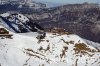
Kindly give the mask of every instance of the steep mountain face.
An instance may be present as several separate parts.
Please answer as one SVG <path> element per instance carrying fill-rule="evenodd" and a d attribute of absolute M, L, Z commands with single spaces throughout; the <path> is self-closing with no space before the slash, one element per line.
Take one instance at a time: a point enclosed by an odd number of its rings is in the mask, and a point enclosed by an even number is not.
<path fill-rule="evenodd" d="M 12 39 L 7 38 L 3 39 L 0 38 L 0 65 L 3 66 L 52 66 L 50 65 L 55 66 L 99 66 L 100 64 L 100 50 L 91 45 L 87 44 L 83 39 L 76 35 L 72 34 L 69 35 L 65 34 L 61 35 L 61 34 L 48 33 L 47 31 L 46 36 L 43 40 L 42 38 L 41 40 L 36 38 L 39 34 L 36 32 L 16 34 L 12 32 L 8 31 L 11 33 L 9 34 L 13 34 Z"/>
<path fill-rule="evenodd" d="M 91 4 L 86 3 L 82 4 L 71 4 L 58 7 L 46 9 L 44 9 L 36 13 L 29 15 L 26 14 L 27 16 L 32 18 L 34 21 L 35 22 L 39 23 L 41 25 L 45 28 L 51 28 L 51 29 L 55 27 L 59 28 L 63 28 L 67 30 L 66 31 L 74 33 L 80 36 L 89 40 L 95 41 L 96 42 L 100 42 L 100 29 L 99 31 L 100 27 L 99 28 L 100 24 L 100 8 L 98 4 Z"/>
<path fill-rule="evenodd" d="M 10 14 L 12 13 L 3 13 L 5 14 L 1 14 L 0 19 L 0 23 L 1 25 L 6 27 L 8 29 L 14 32 L 19 33 L 32 32 L 34 32 L 38 30 L 43 30 L 43 28 L 36 23 L 35 23 L 31 20 L 29 19 L 25 16 L 21 14 L 15 13 Z"/>

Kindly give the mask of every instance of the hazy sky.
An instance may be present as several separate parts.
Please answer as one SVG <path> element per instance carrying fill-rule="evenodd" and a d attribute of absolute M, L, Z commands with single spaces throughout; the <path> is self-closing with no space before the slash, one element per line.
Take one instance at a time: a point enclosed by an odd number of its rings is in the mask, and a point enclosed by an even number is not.
<path fill-rule="evenodd" d="M 38 1 L 42 2 L 40 1 L 44 2 L 57 3 L 61 4 L 60 3 L 62 4 L 69 3 L 80 3 L 87 2 L 98 3 L 99 2 L 100 4 L 100 0 L 32 0 L 34 1 Z"/>
<path fill-rule="evenodd" d="M 88 2 L 91 3 L 99 3 L 100 5 L 100 0 L 32 0 L 34 1 L 42 3 L 46 3 L 48 7 L 53 7 L 62 5 L 67 4 L 80 3 Z"/>

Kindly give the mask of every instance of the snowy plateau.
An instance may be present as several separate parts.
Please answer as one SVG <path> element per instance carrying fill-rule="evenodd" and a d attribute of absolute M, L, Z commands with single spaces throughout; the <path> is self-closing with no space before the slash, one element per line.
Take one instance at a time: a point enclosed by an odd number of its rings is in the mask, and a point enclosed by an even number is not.
<path fill-rule="evenodd" d="M 87 40 L 82 38 L 77 35 L 73 34 L 60 34 L 56 33 L 56 34 L 50 32 L 46 32 L 46 34 L 45 38 L 41 39 L 42 40 L 37 39 L 37 36 L 40 34 L 37 32 L 32 32 L 32 27 L 28 25 L 25 26 L 26 22 L 29 22 L 29 19 L 21 14 L 12 15 L 12 16 L 8 18 L 12 18 L 13 16 L 13 19 L 8 19 L 7 17 L 11 15 L 12 14 L 6 13 L 5 14 L 1 14 L 0 21 L 0 28 L 5 28 L 8 32 L 9 30 L 9 34 L 12 34 L 12 37 L 10 38 L 1 38 L 0 36 L 0 66 L 100 66 L 100 44 Z M 20 30 L 19 31 L 18 23 L 26 29 L 26 31 L 30 31 L 29 32 L 23 33 L 16 33 L 16 31 L 19 32 L 24 32 Z M 18 17 L 19 15 L 23 17 L 22 18 Z M 12 20 L 16 17 L 17 17 L 16 20 Z M 7 22 L 11 22 L 12 23 L 7 23 Z M 14 23 L 12 22 L 17 21 Z"/>

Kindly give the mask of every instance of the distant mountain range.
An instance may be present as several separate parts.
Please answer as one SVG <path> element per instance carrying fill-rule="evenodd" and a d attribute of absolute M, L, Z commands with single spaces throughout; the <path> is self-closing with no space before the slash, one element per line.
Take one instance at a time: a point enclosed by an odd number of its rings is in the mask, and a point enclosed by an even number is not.
<path fill-rule="evenodd" d="M 23 5 L 23 7 L 19 8 L 19 5 L 18 4 L 14 5 L 8 4 L 0 6 L 1 11 L 0 11 L 1 13 L 8 12 L 8 11 L 11 12 L 12 12 L 12 11 L 21 13 L 27 16 L 27 17 L 32 19 L 34 23 L 35 22 L 38 23 L 45 28 L 51 28 L 49 29 L 56 28 L 62 28 L 69 32 L 71 32 L 77 34 L 82 37 L 95 42 L 99 42 L 100 44 L 100 39 L 99 35 L 100 37 L 100 32 L 99 27 L 100 29 L 99 25 L 100 17 L 99 13 L 100 15 L 100 8 L 99 4 L 91 3 L 85 3 L 81 4 L 73 4 L 63 5 L 58 7 L 46 8 L 42 8 L 42 7 L 38 9 L 35 9 L 27 7 Z M 5 7 L 6 6 L 8 7 Z"/>
<path fill-rule="evenodd" d="M 34 2 L 30 3 L 23 3 L 16 1 L 12 1 L 10 2 L 5 2 L 2 4 L 0 4 L 0 13 L 3 13 L 9 11 L 14 11 L 24 13 L 31 13 L 35 11 L 37 9 L 41 9 L 46 8 L 46 4 Z"/>
<path fill-rule="evenodd" d="M 45 9 L 43 9 L 32 14 L 31 15 L 27 14 L 25 15 L 28 17 L 33 19 L 33 21 L 38 23 L 44 27 L 45 28 L 49 28 L 51 29 L 56 27 L 57 28 L 62 28 L 67 30 L 65 31 L 71 32 L 77 34 L 82 37 L 93 41 L 98 42 L 100 43 L 100 29 L 99 31 L 100 27 L 99 29 L 100 17 L 100 8 L 98 4 L 90 3 L 91 4 L 87 3 L 82 3 L 84 4 L 70 4 L 57 7 Z"/>
<path fill-rule="evenodd" d="M 9 3 L 11 4 L 4 4 L 0 5 L 0 13 L 3 13 L 1 14 L 0 15 L 0 66 L 100 66 L 100 7 L 96 4 L 82 3 L 84 4 L 70 4 L 57 7 L 48 8 L 44 8 L 40 6 L 39 8 L 36 7 L 32 8 L 28 5 L 13 4 Z M 34 5 L 38 5 L 37 3 Z"/>

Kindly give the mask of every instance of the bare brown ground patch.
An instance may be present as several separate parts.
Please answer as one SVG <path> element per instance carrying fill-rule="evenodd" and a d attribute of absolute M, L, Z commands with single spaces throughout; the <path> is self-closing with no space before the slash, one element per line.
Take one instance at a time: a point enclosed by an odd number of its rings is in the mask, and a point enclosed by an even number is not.
<path fill-rule="evenodd" d="M 95 54 L 90 54 L 89 52 L 93 53 L 97 51 L 96 50 L 89 48 L 86 44 L 82 43 L 77 43 L 77 45 L 76 43 L 74 47 L 76 48 L 74 48 L 75 52 L 75 54 L 79 54 L 80 53 L 84 55 L 88 54 L 89 56 L 93 56 Z"/>

